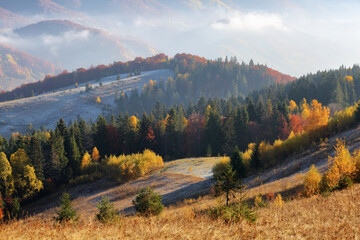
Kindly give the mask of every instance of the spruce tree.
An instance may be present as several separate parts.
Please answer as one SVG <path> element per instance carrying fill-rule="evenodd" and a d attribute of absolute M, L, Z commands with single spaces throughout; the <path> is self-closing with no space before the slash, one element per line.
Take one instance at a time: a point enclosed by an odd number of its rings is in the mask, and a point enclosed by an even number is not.
<path fill-rule="evenodd" d="M 251 157 L 251 161 L 250 164 L 252 169 L 256 170 L 260 168 L 261 166 L 260 154 L 259 149 L 259 145 L 260 144 L 256 143 Z"/>
<path fill-rule="evenodd" d="M 54 217 L 54 220 L 59 221 L 57 222 L 63 223 L 71 221 L 78 221 L 79 217 L 77 215 L 77 211 L 71 207 L 71 202 L 69 193 L 65 192 L 64 192 L 61 198 L 60 209 L 57 213 L 57 217 Z"/>
<path fill-rule="evenodd" d="M 247 173 L 247 171 L 243 161 L 243 157 L 241 152 L 239 150 L 237 146 L 236 146 L 230 158 L 230 162 L 233 168 L 236 172 L 239 179 L 242 179 L 246 177 Z"/>

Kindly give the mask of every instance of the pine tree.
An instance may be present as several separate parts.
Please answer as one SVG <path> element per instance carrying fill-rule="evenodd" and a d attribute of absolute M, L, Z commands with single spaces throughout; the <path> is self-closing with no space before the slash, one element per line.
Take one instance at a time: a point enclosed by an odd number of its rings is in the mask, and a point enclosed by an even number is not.
<path fill-rule="evenodd" d="M 237 146 L 236 146 L 230 158 L 230 162 L 232 166 L 232 167 L 236 172 L 239 179 L 242 179 L 246 177 L 247 173 L 247 171 L 243 161 L 243 157 L 241 152 L 239 150 Z"/>
<path fill-rule="evenodd" d="M 231 195 L 233 195 L 233 192 L 243 189 L 244 187 L 239 179 L 236 175 L 236 173 L 229 162 L 222 161 L 222 162 L 216 164 L 213 168 L 213 174 L 214 178 L 216 181 L 215 186 L 215 190 L 217 195 L 222 195 L 223 193 L 226 197 L 226 204 L 228 207 L 230 199 Z"/>
<path fill-rule="evenodd" d="M 56 182 L 61 182 L 63 181 L 62 176 L 64 176 L 66 172 L 65 172 L 68 162 L 68 160 L 65 155 L 64 142 L 63 138 L 60 134 L 59 130 L 57 128 L 55 132 L 56 133 L 52 133 L 50 139 L 51 148 L 50 151 L 50 177 Z"/>
<path fill-rule="evenodd" d="M 70 142 L 69 157 L 69 166 L 71 169 L 72 173 L 76 176 L 80 175 L 81 157 L 79 149 L 75 140 L 75 136 L 71 136 L 70 138 Z"/>
<path fill-rule="evenodd" d="M 259 145 L 260 144 L 256 143 L 251 157 L 251 161 L 250 164 L 252 169 L 256 170 L 260 168 L 261 166 L 260 154 L 259 149 Z"/>
<path fill-rule="evenodd" d="M 41 143 L 39 139 L 36 135 L 33 135 L 31 138 L 29 146 L 29 154 L 30 161 L 33 166 L 35 170 L 35 173 L 38 179 L 42 181 L 44 181 L 44 172 L 43 167 L 45 159 L 44 160 L 44 155 L 43 155 Z"/>
<path fill-rule="evenodd" d="M 66 192 L 64 192 L 62 196 L 60 205 L 60 209 L 57 213 L 57 217 L 54 217 L 54 220 L 59 221 L 57 222 L 63 223 L 71 221 L 75 221 L 74 222 L 78 221 L 79 217 L 77 216 L 77 212 L 76 210 L 72 208 L 71 204 L 70 195 Z"/>

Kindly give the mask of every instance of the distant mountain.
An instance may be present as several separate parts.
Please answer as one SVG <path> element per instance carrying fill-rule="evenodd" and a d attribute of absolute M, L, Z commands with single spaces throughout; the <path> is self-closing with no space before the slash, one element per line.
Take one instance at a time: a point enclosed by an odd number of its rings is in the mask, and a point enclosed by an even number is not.
<path fill-rule="evenodd" d="M 43 21 L 14 30 L 19 39 L 28 43 L 21 48 L 32 54 L 58 64 L 69 70 L 80 67 L 87 67 L 100 64 L 107 62 L 121 61 L 133 59 L 137 56 L 152 56 L 156 51 L 145 43 L 137 39 L 126 36 L 115 36 L 105 31 L 88 27 L 66 20 L 50 20 Z"/>
<path fill-rule="evenodd" d="M 21 85 L 21 84 L 31 82 L 37 81 L 44 78 L 44 76 L 49 74 L 52 75 L 59 72 L 61 70 L 52 64 L 46 61 L 16 49 L 4 44 L 0 44 L 0 90 L 10 90 Z"/>
<path fill-rule="evenodd" d="M 0 29 L 6 28 L 10 28 L 23 26 L 27 24 L 30 24 L 31 22 L 29 19 L 20 15 L 18 15 L 12 12 L 7 10 L 0 7 Z"/>

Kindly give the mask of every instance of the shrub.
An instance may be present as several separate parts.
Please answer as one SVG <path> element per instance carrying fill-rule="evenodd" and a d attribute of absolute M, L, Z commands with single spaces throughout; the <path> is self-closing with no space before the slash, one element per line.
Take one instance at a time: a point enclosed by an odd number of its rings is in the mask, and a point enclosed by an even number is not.
<path fill-rule="evenodd" d="M 162 201 L 162 197 L 159 193 L 155 193 L 153 189 L 149 187 L 145 187 L 140 190 L 135 199 L 133 202 L 134 205 L 137 213 L 141 215 L 146 217 L 154 215 L 154 216 L 159 215 L 162 211 L 164 207 L 164 205 L 160 202 Z"/>
<path fill-rule="evenodd" d="M 263 200 L 263 198 L 261 194 L 259 194 L 259 195 L 255 197 L 254 203 L 255 207 L 259 208 L 266 207 L 267 207 L 267 203 Z"/>
<path fill-rule="evenodd" d="M 66 192 L 64 192 L 61 199 L 60 209 L 57 214 L 58 216 L 53 219 L 61 223 L 72 221 L 76 222 L 80 218 L 77 216 L 77 212 L 76 210 L 72 208 L 71 204 L 70 195 Z"/>
<path fill-rule="evenodd" d="M 279 207 L 277 208 L 282 208 L 284 203 L 283 199 L 282 198 L 281 194 L 278 194 L 275 199 L 274 202 L 274 206 Z"/>
<path fill-rule="evenodd" d="M 320 173 L 318 172 L 317 168 L 313 165 L 312 165 L 309 171 L 305 174 L 304 181 L 304 195 L 307 196 L 315 195 L 319 194 L 320 190 L 320 184 L 322 177 Z"/>
<path fill-rule="evenodd" d="M 257 216 L 255 212 L 245 203 L 235 203 L 228 206 L 226 205 L 216 207 L 208 210 L 207 212 L 208 216 L 212 218 L 213 219 L 217 219 L 222 218 L 225 222 L 230 223 L 234 223 L 238 222 L 243 219 L 244 219 L 249 222 L 255 222 L 257 218 Z"/>
<path fill-rule="evenodd" d="M 333 157 L 329 156 L 328 160 L 329 162 L 329 169 L 326 174 L 326 183 L 331 190 L 340 188 L 340 181 L 342 181 L 342 187 L 347 186 L 343 184 L 349 181 L 344 179 L 348 178 L 349 180 L 354 178 L 356 173 L 356 165 L 353 157 L 350 153 L 348 149 L 345 145 L 345 141 L 338 139 L 335 148 L 335 156 Z"/>
<path fill-rule="evenodd" d="M 117 212 L 114 208 L 113 204 L 109 201 L 109 197 L 107 196 L 103 196 L 99 203 L 98 202 L 97 207 L 99 211 L 96 215 L 96 219 L 101 222 L 104 223 L 115 222 L 119 220 L 120 218 L 120 217 L 117 213 Z"/>
<path fill-rule="evenodd" d="M 123 182 L 135 179 L 155 170 L 161 168 L 163 165 L 163 161 L 162 157 L 156 154 L 150 150 L 143 150 L 145 151 L 141 154 L 121 155 L 117 157 L 115 156 L 110 156 L 107 160 L 106 167 L 110 175 L 116 180 L 120 182 Z"/>

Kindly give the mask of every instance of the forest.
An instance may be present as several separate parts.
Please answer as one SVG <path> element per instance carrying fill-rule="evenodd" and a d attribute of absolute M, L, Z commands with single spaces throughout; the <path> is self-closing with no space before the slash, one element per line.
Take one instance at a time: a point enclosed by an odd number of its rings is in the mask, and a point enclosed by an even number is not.
<path fill-rule="evenodd" d="M 259 89 L 260 87 L 276 83 L 284 83 L 295 80 L 295 78 L 280 73 L 263 65 L 255 64 L 251 60 L 249 64 L 242 63 L 238 63 L 235 57 L 224 59 L 210 60 L 197 56 L 189 54 L 176 54 L 172 59 L 164 54 L 159 54 L 155 56 L 147 58 L 136 58 L 132 61 L 124 62 L 114 62 L 113 64 L 96 66 L 88 69 L 80 68 L 72 72 L 64 71 L 57 76 L 47 76 L 42 80 L 37 82 L 25 84 L 11 91 L 0 93 L 0 101 L 7 101 L 20 98 L 28 97 L 60 89 L 71 85 L 75 85 L 93 80 L 98 80 L 104 77 L 126 73 L 129 77 L 139 74 L 144 71 L 163 69 L 172 69 L 177 77 L 179 73 L 179 79 L 173 87 L 176 87 L 180 94 L 184 93 L 191 94 L 194 99 L 200 96 L 215 96 L 224 97 L 230 94 L 238 95 L 238 93 L 245 95 L 251 90 Z"/>
<path fill-rule="evenodd" d="M 26 134 L 15 133 L 8 139 L 0 137 L 0 166 L 1 178 L 0 191 L 7 209 L 16 209 L 18 205 L 54 191 L 61 186 L 91 181 L 108 175 L 120 183 L 136 178 L 161 167 L 164 161 L 180 158 L 189 157 L 232 155 L 240 149 L 239 161 L 233 165 L 243 168 L 243 174 L 254 173 L 281 163 L 286 157 L 315 145 L 333 135 L 355 125 L 360 119 L 360 109 L 358 104 L 354 102 L 359 94 L 360 75 L 359 66 L 311 74 L 286 83 L 271 74 L 265 66 L 249 64 L 238 64 L 236 59 L 211 61 L 187 55 L 178 55 L 174 58 L 184 64 L 175 64 L 176 78 L 158 82 L 152 80 L 144 86 L 140 94 L 135 88 L 129 95 L 122 93 L 116 94 L 115 99 L 117 104 L 116 115 L 100 116 L 94 121 L 84 121 L 80 115 L 76 121 L 66 123 L 60 118 L 55 129 L 34 129 L 30 125 Z M 266 79 L 275 85 L 249 92 L 258 83 Z M 168 64 L 168 60 L 159 60 L 158 64 Z M 193 62 L 185 65 L 187 58 L 191 58 Z M 233 92 L 226 92 L 226 83 Z M 244 76 L 248 76 L 250 81 L 243 82 Z M 16 217 L 16 211 L 7 214 Z M 210 72 L 219 72 L 218 76 Z M 317 99 L 324 99 L 325 104 Z"/>

